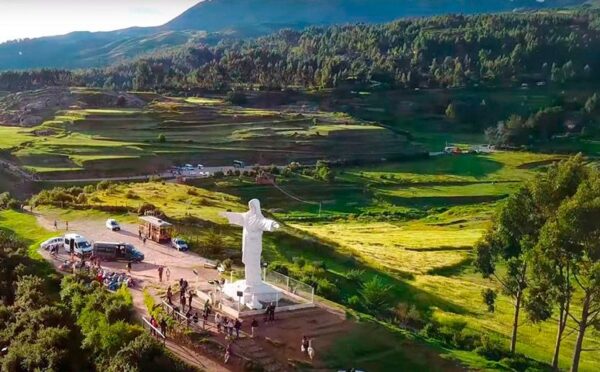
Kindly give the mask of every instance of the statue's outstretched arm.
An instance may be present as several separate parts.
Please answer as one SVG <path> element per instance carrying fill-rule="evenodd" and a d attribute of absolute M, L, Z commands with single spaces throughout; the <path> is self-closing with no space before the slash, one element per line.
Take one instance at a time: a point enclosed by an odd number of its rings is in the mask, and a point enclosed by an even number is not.
<path fill-rule="evenodd" d="M 221 216 L 227 219 L 230 224 L 241 226 L 244 226 L 244 220 L 243 215 L 242 213 L 226 212 L 221 212 L 220 215 Z"/>
<path fill-rule="evenodd" d="M 276 221 L 264 218 L 262 221 L 262 226 L 264 231 L 268 231 L 271 232 L 276 230 L 280 228 L 280 224 L 277 222 Z"/>

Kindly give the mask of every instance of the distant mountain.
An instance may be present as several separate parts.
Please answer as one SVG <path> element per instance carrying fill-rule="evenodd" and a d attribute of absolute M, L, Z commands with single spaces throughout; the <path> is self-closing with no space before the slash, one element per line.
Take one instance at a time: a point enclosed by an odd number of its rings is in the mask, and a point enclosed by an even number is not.
<path fill-rule="evenodd" d="M 379 23 L 410 16 L 427 16 L 451 13 L 469 14 L 578 5 L 587 0 L 298 0 L 206 0 L 198 4 L 163 26 L 146 28 L 133 28 L 109 32 L 77 32 L 61 36 L 38 38 L 0 44 L 0 70 L 43 68 L 78 68 L 101 67 L 139 57 L 145 54 L 183 45 L 187 43 L 214 42 L 225 36 L 253 37 L 287 27 L 300 28 L 312 25 L 326 25 L 344 23 Z"/>
<path fill-rule="evenodd" d="M 401 17 L 428 16 L 452 13 L 474 14 L 491 12 L 510 11 L 517 9 L 534 9 L 552 7 L 561 7 L 582 4 L 586 0 L 206 0 L 194 6 L 164 26 L 165 29 L 174 30 L 200 29 L 208 31 L 217 31 L 252 26 L 268 26 L 274 29 L 288 26 L 323 25 L 346 23 L 379 23 L 388 22 Z"/>

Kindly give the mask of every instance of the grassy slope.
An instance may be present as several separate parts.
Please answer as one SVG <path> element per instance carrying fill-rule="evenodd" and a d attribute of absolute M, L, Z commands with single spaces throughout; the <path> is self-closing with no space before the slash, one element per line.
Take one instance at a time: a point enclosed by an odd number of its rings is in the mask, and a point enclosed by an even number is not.
<path fill-rule="evenodd" d="M 291 219 L 291 226 L 337 245 L 341 254 L 359 256 L 374 272 L 387 273 L 392 278 L 404 278 L 404 285 L 396 282 L 398 299 L 418 304 L 435 304 L 433 315 L 443 321 L 455 319 L 465 320 L 470 329 L 496 333 L 508 344 L 512 319 L 512 307 L 508 298 L 500 295 L 496 312 L 492 315 L 486 312 L 481 300 L 482 288 L 497 286 L 493 281 L 484 280 L 470 269 L 469 263 L 471 258 L 468 248 L 480 237 L 490 218 L 496 203 L 481 203 L 476 199 L 468 200 L 469 196 L 509 194 L 521 182 L 536 174 L 538 167 L 557 157 L 553 155 L 519 153 L 499 153 L 484 156 L 442 157 L 429 160 L 385 165 L 377 167 L 346 169 L 339 177 L 340 182 L 353 184 L 360 191 L 369 183 L 369 199 L 361 192 L 351 196 L 340 186 L 312 182 L 312 187 L 320 192 L 309 195 L 319 201 L 318 194 L 327 199 L 336 199 L 330 204 L 324 204 L 325 218 L 331 205 L 338 220 L 319 222 L 302 222 L 295 217 L 302 216 L 317 217 L 315 208 L 287 200 L 273 191 L 242 185 L 236 189 L 245 201 L 258 189 L 265 196 L 264 205 L 275 208 L 276 215 L 282 219 Z M 553 348 L 555 327 L 552 322 L 534 325 L 523 316 L 518 345 L 520 352 L 542 361 L 549 361 Z M 405 221 L 383 221 L 353 217 L 354 213 L 376 210 L 376 198 L 391 194 L 407 199 L 404 203 L 418 209 L 424 209 L 427 216 L 421 219 Z M 562 366 L 568 366 L 575 336 L 571 334 L 564 342 L 560 361 Z M 587 352 L 581 369 L 591 371 L 600 368 L 600 356 Z M 318 252 L 307 252 L 297 249 L 278 259 L 305 256 L 310 259 L 324 259 Z M 310 182 L 300 178 L 301 187 L 283 182 L 283 187 L 305 197 L 301 192 L 310 188 Z M 462 360 L 469 360 L 479 366 L 492 367 L 470 353 L 454 352 Z M 338 260 L 329 258 L 325 262 L 342 275 L 350 269 Z M 588 338 L 588 347 L 598 346 L 600 336 L 591 332 Z M 429 199 L 435 197 L 438 204 L 410 202 L 410 199 Z M 378 206 L 382 212 L 393 210 L 398 200 L 393 203 Z M 468 198 L 464 205 L 451 206 L 457 196 Z M 351 288 L 339 286 L 348 297 L 353 293 Z"/>

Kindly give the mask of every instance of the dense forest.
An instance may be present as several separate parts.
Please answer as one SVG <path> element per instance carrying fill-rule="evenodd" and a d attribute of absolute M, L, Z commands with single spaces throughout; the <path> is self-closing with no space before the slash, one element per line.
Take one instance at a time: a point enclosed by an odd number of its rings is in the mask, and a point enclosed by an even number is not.
<path fill-rule="evenodd" d="M 495 86 L 545 82 L 561 83 L 579 80 L 597 80 L 600 76 L 600 12 L 591 9 L 565 12 L 544 12 L 470 16 L 452 15 L 421 19 L 402 20 L 382 25 L 354 25 L 308 28 L 303 31 L 283 30 L 275 34 L 254 40 L 224 41 L 215 46 L 198 45 L 157 53 L 132 62 L 102 69 L 67 71 L 48 70 L 21 72 L 5 72 L 0 75 L 0 90 L 23 90 L 45 85 L 82 85 L 127 90 L 184 90 L 197 89 L 224 90 L 234 87 L 272 89 L 288 87 L 327 88 L 345 86 L 376 86 L 380 88 L 412 88 L 457 87 L 477 85 Z"/>

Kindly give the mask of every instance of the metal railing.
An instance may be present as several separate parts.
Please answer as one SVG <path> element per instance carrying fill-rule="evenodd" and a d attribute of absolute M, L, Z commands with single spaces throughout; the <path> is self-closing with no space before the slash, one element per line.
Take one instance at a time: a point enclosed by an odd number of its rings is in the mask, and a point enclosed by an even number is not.
<path fill-rule="evenodd" d="M 265 268 L 263 271 L 263 280 L 268 283 L 282 289 L 287 292 L 304 300 L 310 303 L 314 303 L 314 287 L 285 275 Z"/>
<path fill-rule="evenodd" d="M 163 342 L 163 344 L 166 343 L 166 337 L 159 328 L 155 327 L 151 323 L 147 318 L 143 317 L 142 316 L 143 323 L 144 321 L 144 326 L 148 326 L 152 335 L 156 337 L 157 339 L 161 339 Z"/>

